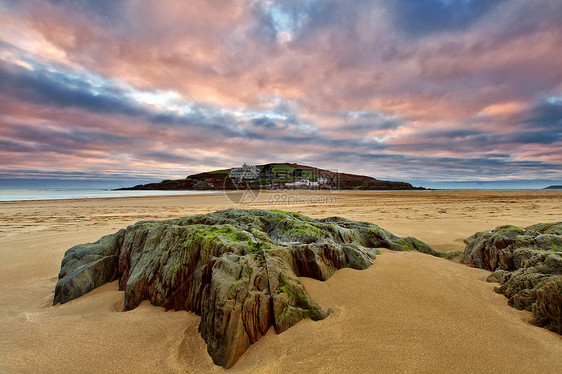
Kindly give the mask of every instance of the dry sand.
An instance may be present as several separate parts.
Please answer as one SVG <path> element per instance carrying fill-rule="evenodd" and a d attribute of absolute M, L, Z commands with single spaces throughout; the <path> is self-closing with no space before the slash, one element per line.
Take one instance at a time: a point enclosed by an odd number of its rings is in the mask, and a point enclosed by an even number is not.
<path fill-rule="evenodd" d="M 505 297 L 492 292 L 494 285 L 484 282 L 488 272 L 415 252 L 393 252 L 384 250 L 373 266 L 364 271 L 342 269 L 326 282 L 302 279 L 313 298 L 324 308 L 332 308 L 335 312 L 322 322 L 303 321 L 279 336 L 271 331 L 249 350 L 229 372 L 437 372 L 562 372 L 562 337 L 527 323 L 532 314 L 508 307 Z M 221 194 L 212 195 L 15 202 L 0 203 L 0 372 L 184 372 L 193 373 L 226 371 L 213 365 L 197 329 L 199 317 L 187 312 L 166 312 L 147 303 L 130 312 L 120 313 L 123 297 L 116 283 L 108 284 L 64 305 L 51 306 L 54 288 L 63 254 L 70 246 L 96 240 L 101 236 L 142 219 L 164 219 L 241 206 L 231 202 Z M 281 195 L 262 193 L 257 201 L 242 207 L 292 210 L 314 217 L 339 216 L 372 222 L 399 235 L 415 236 L 439 250 L 464 249 L 462 240 L 474 233 L 504 224 L 526 225 L 562 220 L 562 192 L 558 191 L 466 191 L 338 192 L 327 195 L 328 203 L 314 202 L 315 192 L 289 193 L 292 204 L 271 204 L 284 201 Z"/>

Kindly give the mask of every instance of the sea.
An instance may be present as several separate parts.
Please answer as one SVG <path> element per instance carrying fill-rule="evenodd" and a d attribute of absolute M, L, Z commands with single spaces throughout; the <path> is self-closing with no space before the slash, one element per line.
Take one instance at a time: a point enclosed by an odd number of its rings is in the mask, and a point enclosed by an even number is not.
<path fill-rule="evenodd" d="M 95 198 L 118 197 L 145 196 L 190 195 L 225 193 L 221 190 L 205 191 L 181 190 L 114 190 L 123 186 L 140 184 L 139 181 L 121 181 L 104 183 L 90 182 L 50 180 L 8 180 L 0 178 L 0 201 L 46 200 L 63 199 Z M 561 185 L 562 181 L 543 180 L 545 181 L 523 181 L 519 183 L 499 182 L 413 182 L 413 186 L 421 186 L 432 189 L 449 190 L 538 190 L 550 185 Z"/>
<path fill-rule="evenodd" d="M 181 195 L 193 195 L 215 193 L 223 193 L 223 191 L 195 191 L 183 190 L 179 191 L 175 190 L 117 190 L 89 188 L 0 188 L 0 201 L 46 200 L 67 199 L 90 198 L 124 197 L 141 196 L 158 196 Z"/>

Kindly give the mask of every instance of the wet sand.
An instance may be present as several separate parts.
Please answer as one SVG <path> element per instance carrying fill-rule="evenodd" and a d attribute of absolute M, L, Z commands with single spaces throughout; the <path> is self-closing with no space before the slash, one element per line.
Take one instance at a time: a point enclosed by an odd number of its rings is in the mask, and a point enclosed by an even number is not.
<path fill-rule="evenodd" d="M 209 212 L 232 207 L 278 209 L 295 211 L 314 217 L 338 216 L 375 223 L 399 235 L 415 236 L 439 250 L 464 249 L 462 240 L 475 232 L 493 228 L 502 224 L 528 225 L 562 220 L 562 191 L 444 191 L 352 192 L 320 193 L 299 191 L 287 194 L 262 193 L 255 202 L 242 206 L 232 202 L 221 194 L 192 196 L 150 197 L 10 202 L 0 203 L 0 372 L 182 372 L 193 373 L 226 371 L 213 365 L 197 329 L 200 318 L 188 312 L 167 312 L 146 302 L 133 311 L 121 313 L 123 295 L 114 283 L 103 286 L 78 299 L 63 305 L 51 306 L 54 289 L 63 253 L 73 245 L 90 242 L 139 220 L 163 219 Z M 489 272 L 415 252 L 384 251 L 366 271 L 342 269 L 326 282 L 302 279 L 313 298 L 325 309 L 332 308 L 335 312 L 322 322 L 303 321 L 279 336 L 272 330 L 246 353 L 229 372 L 464 372 L 562 372 L 562 336 L 526 323 L 532 315 L 507 306 L 506 298 L 493 292 L 494 285 L 484 282 Z"/>

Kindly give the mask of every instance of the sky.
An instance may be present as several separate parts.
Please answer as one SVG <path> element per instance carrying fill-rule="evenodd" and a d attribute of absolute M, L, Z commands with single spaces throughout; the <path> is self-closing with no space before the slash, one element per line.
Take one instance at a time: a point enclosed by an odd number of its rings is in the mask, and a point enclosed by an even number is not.
<path fill-rule="evenodd" d="M 428 186 L 437 181 L 488 186 L 494 183 L 510 186 L 562 184 L 562 0 L 377 0 L 361 1 L 309 0 L 192 0 L 188 1 L 138 0 L 13 1 L 0 0 L 0 181 L 153 181 L 180 178 L 197 172 L 234 167 L 247 163 L 291 162 Z"/>

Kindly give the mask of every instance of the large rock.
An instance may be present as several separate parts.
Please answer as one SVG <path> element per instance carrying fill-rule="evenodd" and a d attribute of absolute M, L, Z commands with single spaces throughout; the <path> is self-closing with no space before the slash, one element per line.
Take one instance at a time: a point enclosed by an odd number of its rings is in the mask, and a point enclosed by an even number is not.
<path fill-rule="evenodd" d="M 55 291 L 54 304 L 61 303 L 74 299 L 106 283 L 114 281 L 119 278 L 118 267 L 118 254 L 123 242 L 124 230 L 120 231 L 112 235 L 105 236 L 94 243 L 85 244 L 73 247 L 66 252 L 61 264 L 61 270 L 59 274 L 59 280 L 56 286 Z"/>
<path fill-rule="evenodd" d="M 464 252 L 462 261 L 469 265 L 493 271 L 487 280 L 501 283 L 495 290 L 508 298 L 508 304 L 516 308 L 528 310 L 534 312 L 534 318 L 530 323 L 547 328 L 562 335 L 562 222 L 558 223 L 538 224 L 523 229 L 513 226 L 501 226 L 491 231 L 479 232 L 466 239 L 467 246 Z"/>
<path fill-rule="evenodd" d="M 294 213 L 277 211 L 232 209 L 209 214 L 163 221 L 140 222 L 101 239 L 97 243 L 80 245 L 69 249 L 64 256 L 53 302 L 64 303 L 80 296 L 105 283 L 119 279 L 119 288 L 124 291 L 124 310 L 133 309 L 144 300 L 149 300 L 154 305 L 170 309 L 191 311 L 201 316 L 200 331 L 208 346 L 208 351 L 214 362 L 227 368 L 233 365 L 244 352 L 273 326 L 278 334 L 304 319 L 320 320 L 328 315 L 312 299 L 297 277 L 304 276 L 326 281 L 339 268 L 365 269 L 372 264 L 379 247 L 401 250 L 415 250 L 446 257 L 450 255 L 436 252 L 424 243 L 414 238 L 400 238 L 374 224 L 352 221 L 338 217 L 316 220 Z"/>

